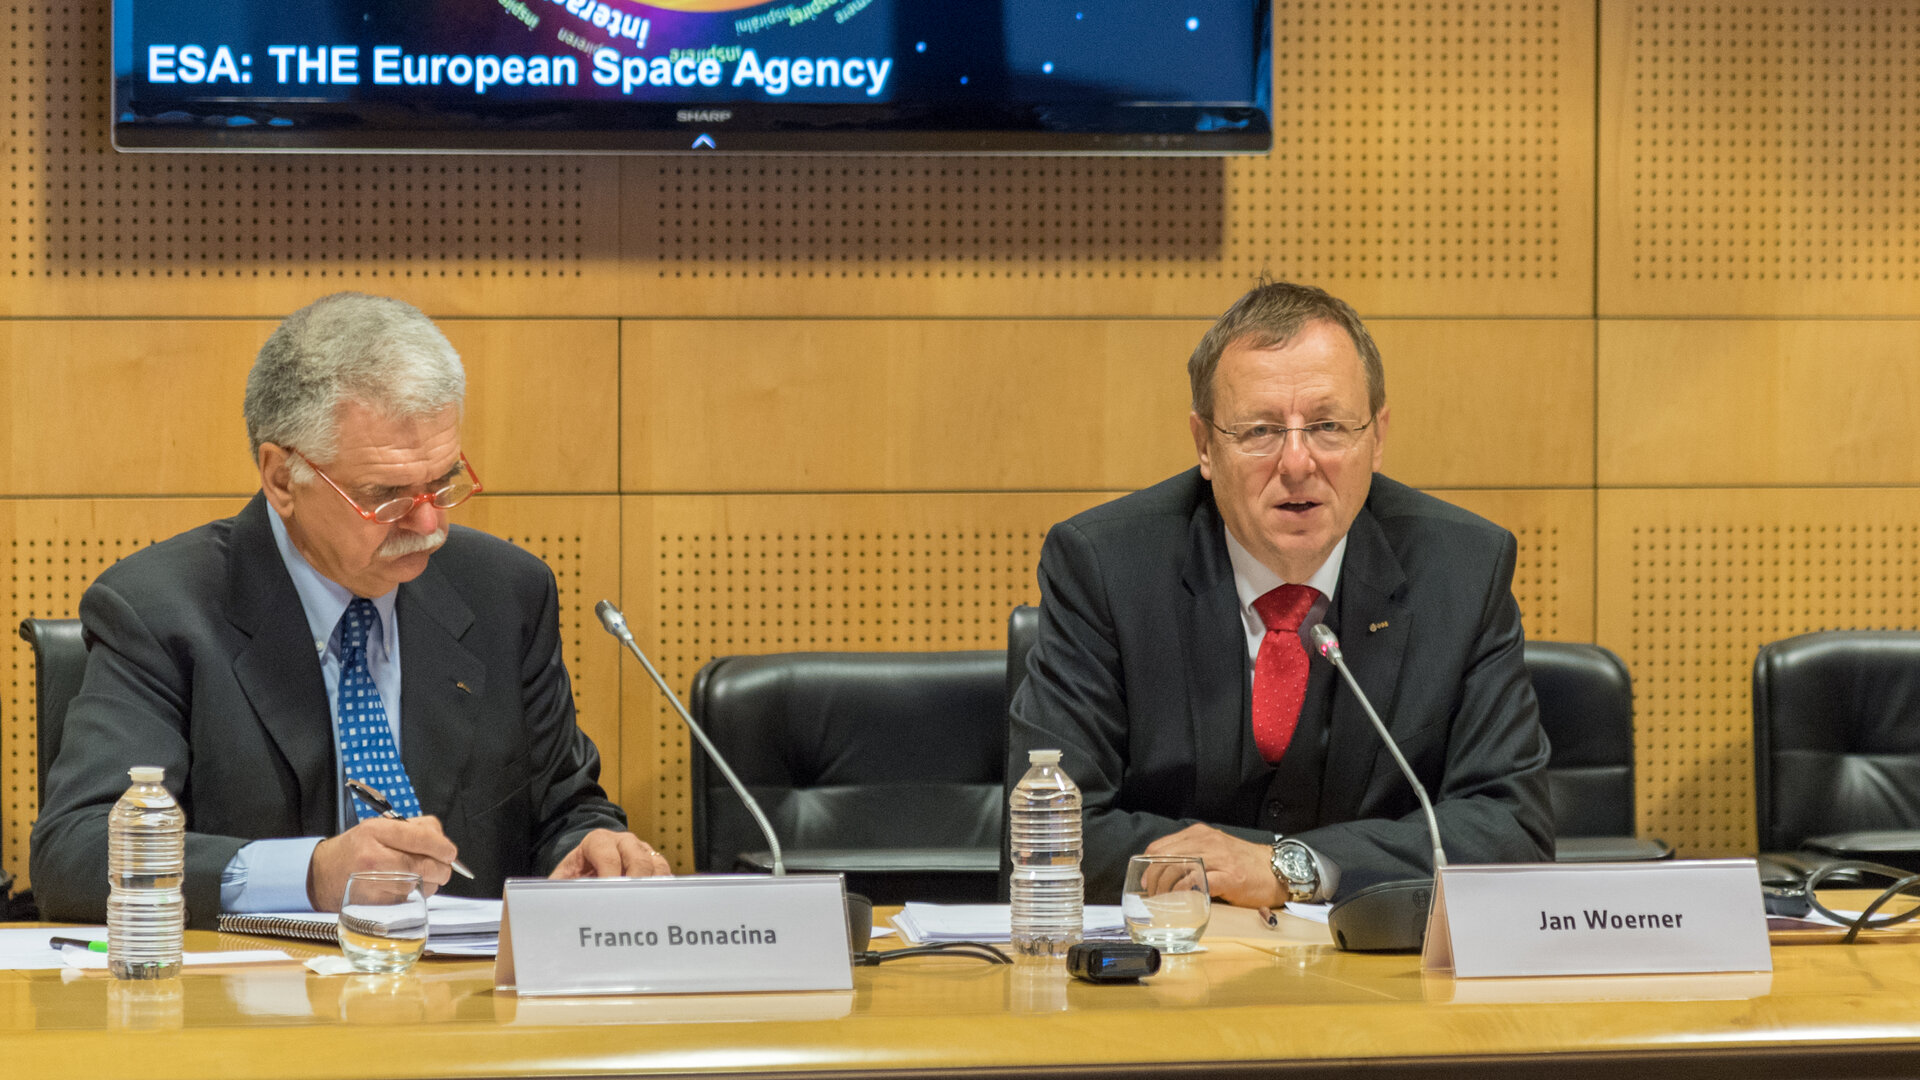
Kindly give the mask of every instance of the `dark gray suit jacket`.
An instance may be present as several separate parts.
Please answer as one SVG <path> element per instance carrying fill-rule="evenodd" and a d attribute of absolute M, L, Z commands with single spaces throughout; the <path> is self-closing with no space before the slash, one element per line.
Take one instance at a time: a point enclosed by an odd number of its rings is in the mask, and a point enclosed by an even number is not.
<path fill-rule="evenodd" d="M 1059 523 L 1047 537 L 1038 568 L 1043 601 L 1027 678 L 1012 702 L 1009 777 L 1025 773 L 1028 749 L 1056 747 L 1084 795 L 1087 893 L 1095 902 L 1115 902 L 1128 858 L 1153 840 L 1200 821 L 1264 844 L 1278 831 L 1297 837 L 1342 867 L 1341 896 L 1377 881 L 1431 874 L 1431 847 L 1417 801 L 1347 687 L 1316 656 L 1300 728 L 1278 769 L 1261 760 L 1250 738 L 1249 659 L 1222 523 L 1209 484 L 1196 469 Z M 1457 863 L 1550 859 L 1552 836 L 1544 776 L 1548 748 L 1523 660 L 1521 620 L 1511 589 L 1517 543 L 1505 529 L 1377 474 L 1366 504 L 1353 525 L 1329 616 L 1351 668 L 1433 797 L 1448 858 Z"/>
<path fill-rule="evenodd" d="M 272 537 L 265 498 L 258 495 L 234 518 L 211 523 L 131 555 L 104 572 L 82 597 L 80 615 L 91 644 L 85 680 L 69 711 L 32 837 L 31 876 L 42 911 L 51 919 L 101 922 L 107 895 L 107 817 L 133 765 L 160 765 L 187 815 L 185 892 L 190 926 L 210 926 L 218 914 L 220 874 L 240 847 L 254 839 L 334 834 L 338 801 L 329 705 L 308 622 Z M 547 874 L 593 827 L 626 828 L 624 816 L 598 785 L 599 757 L 576 723 L 569 679 L 562 663 L 554 575 L 537 557 L 496 538 L 456 525 L 421 577 L 400 587 L 396 607 L 403 661 L 402 758 L 425 812 L 438 816 L 477 880 L 452 879 L 447 891 L 496 896 L 508 875 Z"/>

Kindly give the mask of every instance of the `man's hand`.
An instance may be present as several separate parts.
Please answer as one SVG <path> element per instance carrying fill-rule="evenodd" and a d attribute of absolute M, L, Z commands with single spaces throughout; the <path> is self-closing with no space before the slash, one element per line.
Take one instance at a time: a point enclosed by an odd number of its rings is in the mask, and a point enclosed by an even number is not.
<path fill-rule="evenodd" d="M 562 860 L 550 875 L 551 879 L 666 876 L 672 872 L 665 858 L 631 832 L 618 832 L 603 828 L 593 830 Z"/>
<path fill-rule="evenodd" d="M 1151 855 L 1198 855 L 1204 860 L 1211 894 L 1240 907 L 1278 907 L 1287 900 L 1272 872 L 1271 846 L 1239 839 L 1208 825 L 1196 824 L 1149 843 L 1144 853 Z"/>
<path fill-rule="evenodd" d="M 458 849 L 445 835 L 437 818 L 430 816 L 401 820 L 377 817 L 366 819 L 342 834 L 322 841 L 315 848 L 308 868 L 308 899 L 316 911 L 338 911 L 348 878 L 354 872 L 374 870 L 411 872 L 422 878 L 422 893 L 429 896 L 448 881 Z"/>

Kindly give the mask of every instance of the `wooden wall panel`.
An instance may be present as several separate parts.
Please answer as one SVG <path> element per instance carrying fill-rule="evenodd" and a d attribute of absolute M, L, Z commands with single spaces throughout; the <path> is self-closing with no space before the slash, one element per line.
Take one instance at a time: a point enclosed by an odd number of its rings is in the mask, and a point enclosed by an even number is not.
<path fill-rule="evenodd" d="M 1712 5 L 1658 0 L 1601 5 L 1599 145 L 1600 149 L 1598 294 L 1601 313 L 1625 315 L 1911 315 L 1920 278 L 1920 190 L 1912 182 L 1920 167 L 1920 83 L 1911 62 L 1920 45 L 1920 9 L 1865 0 L 1809 4 L 1750 0 Z"/>
<path fill-rule="evenodd" d="M 259 485 L 250 463 L 242 406 L 247 372 L 275 322 L 247 320 L 15 320 L 6 320 L 0 339 L 0 385 L 7 389 L 0 417 L 0 495 L 72 495 L 245 494 Z M 480 475 L 493 491 L 614 491 L 617 483 L 618 331 L 613 321 L 447 321 L 441 324 L 469 368 L 469 410 L 463 439 Z"/>
<path fill-rule="evenodd" d="M 1189 320 L 672 320 L 623 323 L 623 488 L 628 491 L 979 490 L 1132 488 L 1149 485 L 1193 464 L 1186 359 L 1209 323 Z M 1590 323 L 1572 321 L 1382 320 L 1372 326 L 1385 358 L 1393 413 L 1387 470 L 1401 480 L 1429 486 L 1583 486 L 1592 484 L 1593 347 Z"/>
<path fill-rule="evenodd" d="M 1920 618 L 1920 490 L 1836 488 L 1607 490 L 1599 492 L 1597 640 L 1625 658 L 1635 683 L 1637 720 L 1636 759 L 1641 830 L 1668 839 L 1688 855 L 1734 854 L 1751 851 L 1756 840 L 1753 804 L 1751 675 L 1758 648 L 1769 641 L 1820 629 L 1914 628 Z"/>
<path fill-rule="evenodd" d="M 619 485 L 619 327 L 613 320 L 440 320 L 439 324 L 462 357 L 468 373 L 467 407 L 462 432 L 463 446 L 490 492 L 613 493 Z"/>
<path fill-rule="evenodd" d="M 623 597 L 634 635 L 676 692 L 685 696 L 699 667 L 715 656 L 793 651 L 1004 649 L 1007 617 L 1016 604 L 1039 602 L 1035 568 L 1044 533 L 1053 523 L 1118 493 L 624 496 Z M 623 679 L 625 768 L 621 798 L 637 830 L 660 846 L 676 867 L 691 867 L 686 732 L 651 682 L 635 668 Z"/>
<path fill-rule="evenodd" d="M 1430 493 L 1503 525 L 1515 534 L 1519 548 L 1513 586 L 1528 639 L 1585 642 L 1594 638 L 1594 493 L 1589 490 L 1460 490 L 1430 489 Z"/>
<path fill-rule="evenodd" d="M 0 340 L 0 384 L 7 391 L 0 409 L 0 492 L 9 495 L 109 495 L 245 493 L 258 487 L 257 472 L 251 468 L 242 405 L 247 369 L 271 326 L 247 322 L 185 321 L 6 320 Z"/>
<path fill-rule="evenodd" d="M 1593 481 L 1594 350 L 1591 323 L 1571 320 L 1381 320 L 1368 323 L 1383 358 L 1392 415 L 1383 470 L 1401 481 L 1430 488 L 1590 486 Z"/>
<path fill-rule="evenodd" d="M 1920 484 L 1920 365 L 1920 321 L 1835 321 L 1619 320 L 1600 323 L 1599 473 L 1608 485 Z"/>
<path fill-rule="evenodd" d="M 1186 356 L 1208 324 L 1192 322 L 833 320 L 711 321 L 630 321 L 623 324 L 624 488 L 630 491 L 791 491 L 951 489 L 1116 488 L 1145 485 L 1192 465 L 1194 453 L 1187 426 Z"/>

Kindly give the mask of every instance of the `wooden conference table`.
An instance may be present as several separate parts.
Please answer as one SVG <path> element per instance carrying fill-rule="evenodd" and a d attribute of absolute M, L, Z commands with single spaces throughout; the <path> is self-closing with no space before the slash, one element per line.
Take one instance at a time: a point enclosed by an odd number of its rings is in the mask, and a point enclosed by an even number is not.
<path fill-rule="evenodd" d="M 1422 976 L 1416 957 L 1343 954 L 1318 942 L 1325 930 L 1303 923 L 1266 933 L 1244 912 L 1216 910 L 1215 931 L 1201 955 L 1170 959 L 1161 974 L 1141 984 L 1097 986 L 1067 980 L 1057 969 L 993 966 L 960 959 L 913 959 L 857 970 L 851 994 L 521 999 L 494 991 L 486 962 L 428 960 L 405 976 L 316 976 L 294 965 L 201 971 L 164 984 L 118 983 L 99 974 L 0 972 L 0 1060 L 11 1077 L 284 1078 L 481 1077 L 785 1074 L 854 1075 L 1111 1076 L 1311 1075 L 1645 1077 L 1920 1075 L 1920 943 L 1775 945 L 1772 975 L 1467 981 Z M 258 948 L 263 939 L 194 932 L 188 949 Z"/>

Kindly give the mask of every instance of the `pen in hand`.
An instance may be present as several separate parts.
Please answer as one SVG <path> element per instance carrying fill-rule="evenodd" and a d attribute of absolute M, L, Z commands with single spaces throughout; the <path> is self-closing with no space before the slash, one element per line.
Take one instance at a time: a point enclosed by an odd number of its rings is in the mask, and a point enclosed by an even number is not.
<path fill-rule="evenodd" d="M 386 798 L 379 791 L 356 779 L 349 778 L 345 781 L 350 792 L 378 812 L 379 816 L 394 820 L 406 820 L 396 812 Z M 450 863 L 452 870 L 471 881 L 475 875 L 457 858 Z"/>

